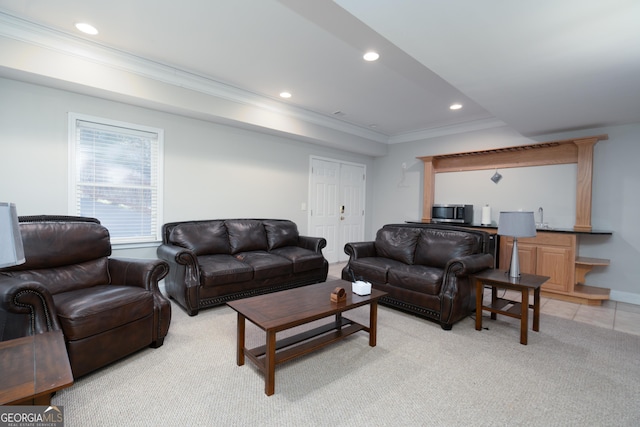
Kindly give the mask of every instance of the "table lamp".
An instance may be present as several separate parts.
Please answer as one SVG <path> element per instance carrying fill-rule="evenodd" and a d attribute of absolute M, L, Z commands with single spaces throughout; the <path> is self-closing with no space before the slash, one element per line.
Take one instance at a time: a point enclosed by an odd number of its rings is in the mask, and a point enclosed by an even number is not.
<path fill-rule="evenodd" d="M 498 231 L 498 235 L 510 236 L 513 237 L 513 245 L 511 257 L 511 262 L 509 270 L 509 278 L 516 279 L 520 277 L 519 259 L 517 241 L 518 237 L 536 237 L 536 232 L 535 221 L 533 212 L 514 211 L 515 212 L 500 212 L 499 216 Z"/>
<path fill-rule="evenodd" d="M 15 204 L 11 203 L 0 202 L 0 268 L 12 266 L 24 263 L 25 259 L 23 245 L 18 224 L 18 218 Z"/>

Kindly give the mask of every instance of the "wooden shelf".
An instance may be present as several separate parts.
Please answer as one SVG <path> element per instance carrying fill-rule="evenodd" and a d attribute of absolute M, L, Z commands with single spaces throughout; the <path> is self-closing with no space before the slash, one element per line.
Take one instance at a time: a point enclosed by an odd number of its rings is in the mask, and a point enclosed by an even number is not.
<path fill-rule="evenodd" d="M 431 221 L 435 190 L 435 173 L 446 172 L 509 168 L 565 164 L 577 164 L 576 201 L 576 215 L 574 230 L 579 231 L 588 231 L 592 230 L 591 219 L 592 195 L 593 148 L 598 141 L 609 139 L 607 134 L 586 137 L 481 151 L 418 157 L 424 164 L 423 208 L 422 221 L 427 223 Z"/>
<path fill-rule="evenodd" d="M 577 257 L 576 260 L 576 265 L 593 266 L 608 266 L 611 260 L 599 258 L 581 257 Z"/>
<path fill-rule="evenodd" d="M 606 288 L 602 288 L 593 286 L 581 285 L 580 284 L 574 286 L 573 292 L 570 293 L 557 291 L 551 292 L 542 291 L 542 296 L 565 301 L 593 306 L 597 306 L 603 304 L 601 302 L 609 299 L 610 290 Z"/>

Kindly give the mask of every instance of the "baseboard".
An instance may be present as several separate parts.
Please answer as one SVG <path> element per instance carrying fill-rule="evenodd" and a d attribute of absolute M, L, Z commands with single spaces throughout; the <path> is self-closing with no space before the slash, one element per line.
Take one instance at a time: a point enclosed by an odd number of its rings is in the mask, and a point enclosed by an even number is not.
<path fill-rule="evenodd" d="M 612 290 L 610 292 L 610 299 L 614 301 L 627 303 L 631 304 L 640 305 L 640 294 L 620 291 Z"/>

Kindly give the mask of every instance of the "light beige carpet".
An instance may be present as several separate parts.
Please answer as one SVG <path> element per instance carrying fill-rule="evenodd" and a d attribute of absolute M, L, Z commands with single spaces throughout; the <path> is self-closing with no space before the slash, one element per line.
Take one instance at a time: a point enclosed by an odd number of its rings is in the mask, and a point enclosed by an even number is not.
<path fill-rule="evenodd" d="M 519 328 L 512 319 L 483 322 L 490 330 L 475 331 L 473 319 L 468 318 L 455 325 L 451 331 L 443 331 L 437 324 L 384 307 L 379 308 L 378 347 L 369 347 L 367 334 L 359 333 L 342 342 L 276 367 L 276 395 L 266 397 L 263 376 L 249 361 L 240 368 L 235 363 L 236 313 L 226 306 L 201 311 L 198 316 L 189 317 L 174 304 L 172 324 L 164 345 L 158 349 L 145 349 L 104 369 L 79 379 L 72 387 L 58 392 L 52 403 L 64 406 L 67 427 L 83 426 L 401 426 L 640 426 L 640 337 L 549 316 L 542 315 L 541 332 L 529 332 L 529 346 L 519 345 Z M 254 327 L 248 327 L 248 344 L 258 344 L 264 335 Z M 367 322 L 368 310 L 358 309 L 352 316 L 362 322 Z"/>

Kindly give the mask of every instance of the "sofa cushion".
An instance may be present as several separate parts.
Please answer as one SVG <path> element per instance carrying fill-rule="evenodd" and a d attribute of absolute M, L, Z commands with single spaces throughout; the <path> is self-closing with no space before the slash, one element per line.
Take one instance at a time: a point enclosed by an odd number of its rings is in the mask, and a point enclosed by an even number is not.
<path fill-rule="evenodd" d="M 248 281 L 253 278 L 253 268 L 248 264 L 238 260 L 234 256 L 225 254 L 216 254 L 197 257 L 200 271 L 200 284 L 205 287 L 218 286 L 233 283 Z"/>
<path fill-rule="evenodd" d="M 261 220 L 233 219 L 225 221 L 227 228 L 231 250 L 231 254 L 236 254 L 240 252 L 267 250 L 267 239 L 265 229 Z"/>
<path fill-rule="evenodd" d="M 443 269 L 419 265 L 402 265 L 396 267 L 390 268 L 388 272 L 388 283 L 392 285 L 418 292 L 433 295 L 439 295 L 442 283 L 444 271 Z"/>
<path fill-rule="evenodd" d="M 267 236 L 268 250 L 271 251 L 271 250 L 286 246 L 297 246 L 299 234 L 296 224 L 290 221 L 284 220 L 265 220 L 263 223 Z"/>
<path fill-rule="evenodd" d="M 352 259 L 349 264 L 350 267 L 353 274 L 357 280 L 363 280 L 378 283 L 387 283 L 387 273 L 390 268 L 403 266 L 405 264 L 398 261 L 387 258 L 373 257 L 363 257 L 365 258 Z"/>
<path fill-rule="evenodd" d="M 467 233 L 450 230 L 434 229 L 423 229 L 418 239 L 415 257 L 415 264 L 425 265 L 435 267 L 444 268 L 450 260 L 464 256 L 480 252 L 481 243 L 478 238 L 474 235 Z"/>
<path fill-rule="evenodd" d="M 223 220 L 215 221 L 205 221 L 189 222 L 177 225 L 170 232 L 169 243 L 189 249 L 197 255 L 230 254 L 230 250 L 229 237 Z"/>
<path fill-rule="evenodd" d="M 57 314 L 66 339 L 70 341 L 82 339 L 132 322 L 139 319 L 152 315 L 154 308 L 154 297 L 152 293 L 142 288 L 131 286 L 122 286 L 104 285 L 61 293 L 53 296 Z"/>
<path fill-rule="evenodd" d="M 88 288 L 101 285 L 107 285 L 111 282 L 108 270 L 108 257 L 101 258 L 54 268 L 48 268 L 20 271 L 7 271 L 2 273 L 26 281 L 32 280 L 42 284 L 54 295 L 60 293 L 78 289 Z"/>
<path fill-rule="evenodd" d="M 407 264 L 413 264 L 415 251 L 418 237 L 420 232 L 416 229 L 399 227 L 385 227 L 377 231 L 375 242 L 376 251 L 378 256 L 392 259 Z"/>
<path fill-rule="evenodd" d="M 250 265 L 253 269 L 254 279 L 259 280 L 275 277 L 290 275 L 293 271 L 293 266 L 291 261 L 280 256 L 269 253 L 265 251 L 253 251 L 251 252 L 244 252 L 236 254 L 235 257 L 239 260 Z"/>
<path fill-rule="evenodd" d="M 270 253 L 289 259 L 293 264 L 293 272 L 297 273 L 322 268 L 324 264 L 324 257 L 319 253 L 306 249 L 295 246 L 286 246 L 271 251 Z"/>

